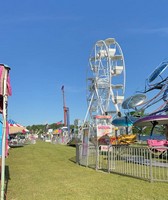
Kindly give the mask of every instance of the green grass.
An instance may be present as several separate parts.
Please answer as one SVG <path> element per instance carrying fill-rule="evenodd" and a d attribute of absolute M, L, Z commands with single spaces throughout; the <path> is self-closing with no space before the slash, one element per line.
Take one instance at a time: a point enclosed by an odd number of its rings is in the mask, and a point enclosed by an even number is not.
<path fill-rule="evenodd" d="M 142 180 L 118 175 L 99 172 L 89 168 L 80 166 L 71 161 L 75 159 L 75 148 L 61 145 L 55 145 L 39 141 L 34 145 L 30 145 L 20 148 L 12 148 L 9 152 L 9 156 L 6 160 L 6 165 L 9 170 L 9 178 L 7 188 L 7 199 L 10 200 L 103 200 L 152 200 L 168 200 L 168 183 L 150 183 Z"/>

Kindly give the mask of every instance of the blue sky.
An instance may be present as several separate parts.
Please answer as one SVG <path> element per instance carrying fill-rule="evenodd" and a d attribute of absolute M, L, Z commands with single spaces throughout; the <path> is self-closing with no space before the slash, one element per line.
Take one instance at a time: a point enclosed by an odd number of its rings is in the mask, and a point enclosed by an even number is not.
<path fill-rule="evenodd" d="M 87 0 L 83 1 L 71 0 L 72 1 L 64 0 L 59 1 L 51 0 L 30 0 L 24 1 L 16 0 L 0 1 L 0 63 L 5 63 L 11 67 L 10 75 L 13 94 L 9 98 L 8 113 L 8 117 L 26 126 L 36 124 L 54 123 L 63 120 L 63 108 L 61 88 L 63 84 L 65 88 L 66 104 L 70 110 L 70 120 L 72 124 L 75 118 L 84 119 L 87 110 L 86 95 L 86 74 L 89 56 L 95 42 L 101 39 L 103 40 L 110 37 L 115 38 L 120 45 L 123 51 L 126 65 L 126 98 L 134 94 L 136 90 L 144 88 L 145 79 L 155 68 L 162 60 L 168 57 L 168 17 L 167 13 L 168 3 L 166 0 L 155 0 L 151 1 L 143 0 L 120 0 L 116 1 L 110 0 Z"/>

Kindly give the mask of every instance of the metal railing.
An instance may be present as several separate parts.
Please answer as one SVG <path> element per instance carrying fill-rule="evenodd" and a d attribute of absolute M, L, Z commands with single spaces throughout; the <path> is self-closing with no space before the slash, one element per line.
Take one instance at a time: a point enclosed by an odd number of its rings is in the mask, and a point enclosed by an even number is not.
<path fill-rule="evenodd" d="M 70 139 L 69 140 L 69 136 L 60 136 L 58 137 L 53 137 L 51 141 L 52 144 L 67 144 L 68 143 Z"/>
<path fill-rule="evenodd" d="M 138 147 L 125 145 L 103 146 L 105 145 L 96 146 L 90 143 L 88 147 L 81 144 L 76 145 L 76 162 L 81 165 L 93 168 L 97 170 L 102 170 L 111 173 L 109 172 L 120 174 L 142 179 L 150 181 L 150 182 L 155 181 L 161 181 L 168 182 L 168 147 L 154 147 L 150 148 L 146 147 Z"/>

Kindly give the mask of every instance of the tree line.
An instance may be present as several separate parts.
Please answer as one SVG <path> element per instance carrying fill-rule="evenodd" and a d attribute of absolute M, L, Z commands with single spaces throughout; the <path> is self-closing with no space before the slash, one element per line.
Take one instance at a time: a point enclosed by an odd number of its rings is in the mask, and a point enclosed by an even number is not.
<path fill-rule="evenodd" d="M 50 129 L 54 129 L 52 130 L 58 129 L 64 126 L 64 124 L 58 124 L 58 125 L 55 123 L 51 124 L 42 124 L 34 125 L 30 125 L 26 127 L 30 132 L 30 133 L 37 134 L 43 134 L 47 132 L 49 128 Z M 73 129 L 74 127 L 74 125 L 70 125 L 70 129 Z"/>

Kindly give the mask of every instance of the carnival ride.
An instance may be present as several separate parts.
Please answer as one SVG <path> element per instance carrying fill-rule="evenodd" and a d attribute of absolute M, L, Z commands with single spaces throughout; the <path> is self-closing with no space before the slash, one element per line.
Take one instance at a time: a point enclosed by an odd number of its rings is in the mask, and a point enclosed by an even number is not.
<path fill-rule="evenodd" d="M 109 38 L 104 40 L 100 40 L 96 42 L 89 58 L 89 68 L 87 74 L 87 101 L 88 107 L 84 121 L 84 124 L 88 125 L 90 130 L 89 132 L 91 136 L 95 136 L 97 140 L 105 136 L 103 135 L 114 136 L 115 134 L 115 127 L 111 123 L 113 118 L 117 116 L 121 116 L 121 105 L 124 99 L 125 87 L 125 83 L 126 77 L 124 56 L 121 48 L 117 41 L 113 38 Z M 104 139 L 102 138 L 102 142 Z"/>
<path fill-rule="evenodd" d="M 113 119 L 112 123 L 116 125 L 125 124 L 129 126 L 133 125 L 138 128 L 148 126 L 152 126 L 150 134 L 151 138 L 154 130 L 154 129 L 157 125 L 161 125 L 162 129 L 166 129 L 166 127 L 168 123 L 168 114 L 167 116 L 168 110 L 168 77 L 167 75 L 162 73 L 167 69 L 168 65 L 168 61 L 162 61 L 156 68 L 149 76 L 146 80 L 145 83 L 145 88 L 143 91 L 139 91 L 138 94 L 137 94 L 126 99 L 122 104 L 122 108 L 126 110 L 128 112 L 125 112 L 125 117 Z M 148 100 L 147 99 L 147 94 L 152 91 L 157 93 L 154 96 Z M 149 114 L 145 117 L 145 112 Z M 152 107 L 152 105 L 155 109 L 153 112 Z M 152 145 L 152 140 L 151 143 Z M 158 143 L 160 142 L 159 140 Z"/>
<path fill-rule="evenodd" d="M 167 107 L 168 99 L 168 77 L 167 75 L 163 73 L 166 69 L 168 66 L 168 61 L 164 61 L 160 63 L 156 68 L 150 75 L 146 80 L 145 85 L 145 90 L 140 93 L 142 93 L 146 94 L 151 91 L 156 91 L 160 90 L 154 95 L 154 97 L 143 103 L 141 108 L 140 109 L 141 111 L 146 110 L 149 108 L 151 108 L 151 106 L 156 105 L 155 107 L 157 107 L 154 111 L 150 112 L 150 115 L 159 114 L 165 114 L 166 111 L 168 111 L 168 105 Z"/>
<path fill-rule="evenodd" d="M 168 66 L 168 61 L 164 61 L 159 64 L 156 68 L 148 77 L 145 82 L 145 88 L 141 91 L 136 92 L 136 94 L 124 100 L 125 84 L 126 75 L 125 70 L 125 63 L 123 54 L 121 48 L 117 42 L 114 38 L 109 38 L 105 40 L 100 40 L 96 42 L 89 58 L 89 69 L 87 75 L 87 100 L 88 108 L 85 116 L 84 123 L 89 126 L 91 135 L 97 134 L 97 129 L 95 132 L 93 127 L 98 125 L 96 116 L 111 116 L 112 130 L 111 135 L 115 141 L 118 137 L 116 132 L 124 127 L 125 132 L 123 133 L 120 132 L 122 136 L 127 136 L 131 137 L 131 131 L 129 131 L 133 125 L 138 128 L 141 126 L 139 122 L 147 112 L 149 116 L 153 116 L 150 120 L 150 124 L 152 125 L 152 129 L 150 134 L 151 136 L 155 127 L 158 123 L 154 116 L 160 115 L 161 119 L 159 123 L 165 124 L 164 119 L 165 116 L 168 112 L 168 76 L 163 73 Z M 101 123 L 109 124 L 109 118 L 108 120 L 102 117 Z M 147 100 L 147 96 L 150 92 L 150 97 L 153 91 L 153 96 Z M 124 115 L 121 111 L 122 108 L 124 111 Z"/>
<path fill-rule="evenodd" d="M 126 109 L 133 108 L 138 112 L 144 113 L 145 110 L 146 112 L 148 108 L 152 109 L 150 108 L 155 105 L 155 109 L 154 111 L 149 111 L 150 115 L 165 114 L 168 109 L 168 76 L 165 77 L 166 73 L 165 76 L 163 73 L 166 69 L 168 66 L 168 61 L 162 61 L 157 67 L 150 75 L 146 80 L 145 83 L 145 88 L 143 91 L 139 91 L 139 98 L 137 98 L 138 104 L 136 101 L 136 95 L 132 97 L 128 103 L 127 102 L 127 107 L 125 103 L 124 102 L 122 106 Z M 153 95 L 153 97 L 148 100 L 146 100 L 146 94 L 147 94 L 152 91 L 157 93 Z M 131 102 L 133 106 L 131 106 L 130 107 Z"/>
<path fill-rule="evenodd" d="M 129 145 L 137 140 L 137 134 L 133 134 L 132 128 L 138 128 L 138 133 L 143 130 L 145 126 L 151 125 L 152 127 L 150 134 L 151 137 L 155 128 L 158 128 L 157 125 L 162 126 L 162 131 L 166 126 L 168 134 L 168 98 L 168 77 L 163 78 L 163 73 L 166 69 L 168 65 L 168 62 L 162 62 L 151 74 L 146 80 L 144 90 L 140 91 L 124 100 L 125 80 L 125 64 L 119 74 L 114 75 L 113 70 L 113 66 L 110 61 L 114 61 L 111 57 L 115 56 L 114 52 L 111 48 L 107 49 L 106 41 L 116 41 L 113 39 L 108 39 L 104 41 L 98 41 L 95 45 L 89 60 L 90 68 L 87 83 L 88 88 L 87 93 L 87 97 L 88 107 L 83 126 L 82 143 L 77 146 L 76 145 L 78 154 L 77 163 L 86 166 L 95 167 L 96 170 L 100 169 L 110 171 L 114 170 L 115 174 L 118 170 L 118 174 L 130 175 L 130 169 L 132 168 L 131 176 L 137 176 L 141 170 L 139 169 L 144 166 L 145 171 L 149 166 L 148 174 L 152 182 L 154 178 L 153 172 L 156 170 L 160 177 L 160 168 L 165 173 L 167 166 L 168 141 L 166 140 L 159 141 L 155 139 L 151 138 L 147 142 L 147 147 L 136 144 L 137 145 Z M 115 86 L 114 82 L 115 78 L 119 81 Z"/>
<path fill-rule="evenodd" d="M 96 42 L 90 56 L 89 61 L 89 68 L 87 76 L 87 99 L 88 107 L 84 121 L 85 123 L 89 119 L 90 123 L 94 123 L 94 117 L 97 115 L 110 115 L 114 116 L 116 115 L 120 116 L 120 112 L 121 104 L 124 100 L 125 84 L 125 77 L 126 79 L 125 70 L 125 63 L 123 54 L 120 46 L 114 38 L 109 38 L 105 40 L 100 40 Z"/>
<path fill-rule="evenodd" d="M 63 102 L 63 106 L 64 120 L 64 126 L 68 128 L 68 134 L 70 134 L 70 126 L 69 111 L 69 107 L 66 106 L 65 99 L 65 95 L 64 86 L 62 86 L 61 91 L 62 89 Z"/>

